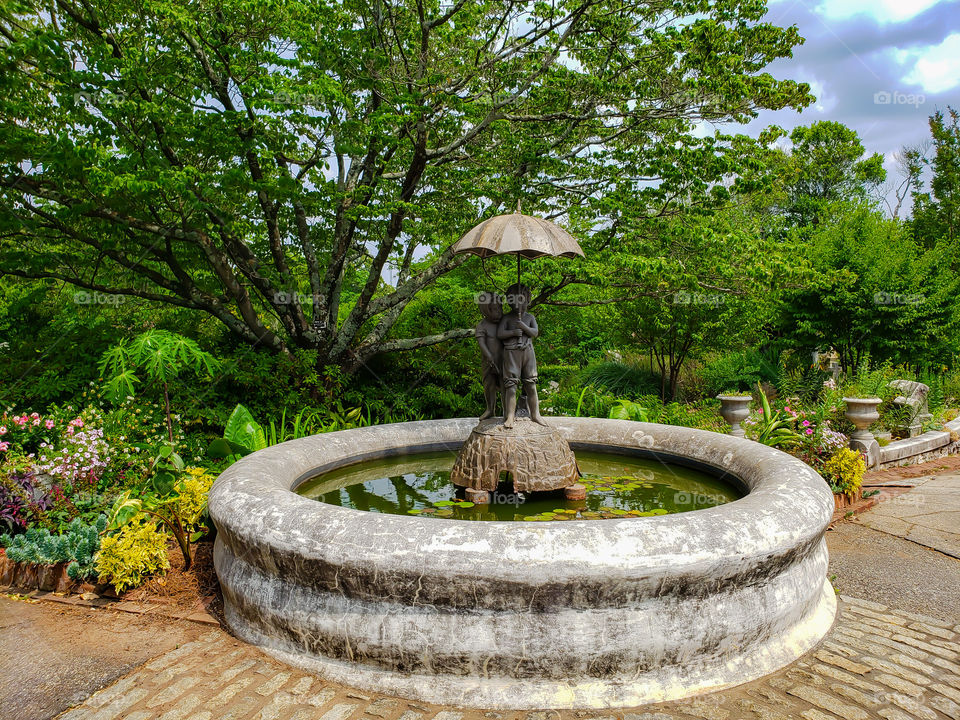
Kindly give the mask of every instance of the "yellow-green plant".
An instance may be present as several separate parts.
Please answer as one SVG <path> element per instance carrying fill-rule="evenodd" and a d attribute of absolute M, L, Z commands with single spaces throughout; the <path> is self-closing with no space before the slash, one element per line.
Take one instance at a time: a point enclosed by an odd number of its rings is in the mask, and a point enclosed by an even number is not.
<path fill-rule="evenodd" d="M 198 529 L 198 523 L 206 508 L 207 494 L 214 478 L 198 467 L 187 469 L 179 455 L 169 445 L 162 448 L 152 467 L 152 475 L 147 483 L 138 490 L 138 498 L 129 490 L 117 496 L 109 515 L 108 531 L 112 531 L 140 518 L 141 513 L 159 521 L 171 532 L 178 543 L 184 558 L 184 569 L 189 570 L 192 565 L 192 554 L 190 545 L 205 534 L 206 528 Z"/>
<path fill-rule="evenodd" d="M 101 580 L 109 580 L 119 592 L 141 584 L 146 576 L 169 569 L 166 544 L 168 536 L 157 528 L 155 523 L 145 520 L 127 523 L 117 534 L 103 536 L 96 563 L 96 569 Z"/>
<path fill-rule="evenodd" d="M 824 465 L 824 471 L 834 493 L 843 493 L 851 497 L 855 495 L 861 486 L 866 467 L 863 456 L 860 452 L 847 448 L 841 448 L 828 459 Z"/>
<path fill-rule="evenodd" d="M 201 467 L 187 467 L 176 484 L 175 489 L 177 500 L 177 512 L 186 531 L 193 533 L 203 530 L 202 518 L 206 510 L 208 493 L 214 481 L 214 476 Z"/>

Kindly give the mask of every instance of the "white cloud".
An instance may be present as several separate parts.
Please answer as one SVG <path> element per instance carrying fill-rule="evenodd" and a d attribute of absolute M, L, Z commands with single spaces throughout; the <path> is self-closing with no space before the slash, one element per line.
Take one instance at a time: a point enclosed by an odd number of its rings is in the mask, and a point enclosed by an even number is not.
<path fill-rule="evenodd" d="M 902 78 L 905 82 L 922 87 L 926 92 L 935 93 L 943 92 L 960 85 L 960 33 L 955 33 L 946 37 L 939 45 L 907 50 L 898 50 L 894 52 L 894 58 L 904 65 L 913 64 L 912 69 Z"/>
<path fill-rule="evenodd" d="M 829 20 L 843 20 L 859 14 L 865 14 L 872 17 L 880 23 L 902 22 L 912 18 L 942 1 L 940 0 L 823 0 L 816 7 L 818 14 Z"/>

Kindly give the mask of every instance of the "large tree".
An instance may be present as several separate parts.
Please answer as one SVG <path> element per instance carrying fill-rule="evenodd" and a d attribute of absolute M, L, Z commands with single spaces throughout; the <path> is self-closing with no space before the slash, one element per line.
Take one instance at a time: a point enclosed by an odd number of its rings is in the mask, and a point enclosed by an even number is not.
<path fill-rule="evenodd" d="M 789 135 L 791 145 L 788 153 L 781 162 L 771 162 L 779 176 L 776 185 L 780 186 L 785 195 L 781 208 L 788 218 L 800 225 L 814 225 L 820 222 L 823 216 L 829 214 L 832 204 L 841 201 L 865 201 L 874 199 L 886 176 L 882 155 L 878 153 L 868 155 L 856 131 L 838 122 L 830 121 L 818 121 L 809 126 L 797 126 Z"/>
<path fill-rule="evenodd" d="M 747 120 L 761 108 L 804 107 L 810 100 L 807 85 L 773 78 L 762 69 L 803 41 L 795 30 L 764 22 L 765 0 L 558 0 L 550 3 L 507 0 L 202 0 L 185 4 L 180 0 L 11 0 L 0 13 L 0 273 L 67 282 L 93 291 L 137 296 L 210 314 L 248 342 L 280 351 L 301 347 L 318 349 L 319 363 L 354 368 L 377 352 L 416 348 L 470 334 L 462 327 L 420 337 L 395 337 L 392 331 L 407 303 L 429 283 L 461 262 L 447 248 L 470 225 L 523 199 L 525 211 L 577 219 L 581 227 L 603 229 L 584 243 L 588 252 L 615 244 L 619 204 L 606 198 L 629 195 L 637 213 L 668 215 L 677 201 L 688 207 L 723 200 L 719 181 L 737 174 L 741 153 L 731 139 L 695 132 L 697 123 Z M 543 295 L 575 280 L 566 275 Z"/>
<path fill-rule="evenodd" d="M 960 232 L 960 112 L 948 106 L 946 114 L 938 110 L 929 119 L 931 140 L 928 153 L 918 149 L 909 149 L 905 153 L 909 178 L 913 180 L 913 226 L 917 239 L 930 248 L 942 242 L 952 250 L 953 265 L 957 265 L 956 243 Z M 931 170 L 930 187 L 927 191 L 923 183 L 923 172 L 926 167 Z"/>

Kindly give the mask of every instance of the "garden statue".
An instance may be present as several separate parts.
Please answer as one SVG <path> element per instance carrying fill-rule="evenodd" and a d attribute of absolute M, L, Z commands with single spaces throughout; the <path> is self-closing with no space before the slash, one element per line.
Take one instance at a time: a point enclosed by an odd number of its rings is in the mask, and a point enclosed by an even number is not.
<path fill-rule="evenodd" d="M 490 218 L 468 232 L 454 245 L 454 252 L 475 254 L 482 258 L 506 255 L 517 255 L 517 282 L 506 290 L 510 312 L 503 315 L 502 298 L 494 293 L 482 293 L 479 304 L 483 318 L 474 331 L 483 356 L 481 373 L 486 407 L 477 424 L 459 451 L 450 475 L 451 483 L 464 488 L 466 500 L 480 504 L 489 503 L 501 483 L 510 482 L 515 493 L 562 491 L 566 499 L 579 502 L 585 498 L 585 487 L 578 482 L 580 475 L 574 454 L 562 432 L 548 424 L 540 414 L 537 384 L 538 372 L 533 342 L 539 335 L 539 327 L 533 315 L 528 312 L 532 297 L 531 288 L 521 283 L 520 258 L 583 256 L 583 252 L 570 234 L 550 221 L 521 214 L 515 213 Z M 502 395 L 504 417 L 496 417 L 496 395 L 498 388 Z M 519 387 L 523 392 L 518 402 L 517 395 Z"/>
<path fill-rule="evenodd" d="M 891 402 L 899 411 L 901 420 L 897 424 L 896 428 L 899 433 L 908 437 L 915 437 L 921 433 L 923 423 L 931 421 L 932 417 L 928 409 L 928 396 L 930 388 L 923 383 L 901 379 L 890 382 L 889 386 L 901 393 Z"/>
<path fill-rule="evenodd" d="M 525 285 L 518 283 L 507 289 L 507 299 L 512 311 L 504 316 L 499 323 L 498 336 L 503 342 L 503 364 L 502 369 L 503 383 L 504 427 L 512 428 L 514 423 L 517 403 L 516 394 L 517 386 L 522 384 L 530 419 L 541 425 L 547 425 L 539 411 L 539 402 L 536 385 L 537 381 L 537 365 L 532 340 L 539 336 L 539 330 L 535 317 L 527 311 L 531 298 L 531 290 Z"/>
<path fill-rule="evenodd" d="M 481 377 L 486 405 L 485 412 L 479 417 L 481 421 L 496 415 L 498 393 L 501 389 L 502 381 L 503 344 L 498 335 L 498 327 L 503 316 L 502 299 L 498 294 L 486 292 L 480 295 L 478 305 L 483 318 L 475 327 L 475 335 L 482 355 Z"/>

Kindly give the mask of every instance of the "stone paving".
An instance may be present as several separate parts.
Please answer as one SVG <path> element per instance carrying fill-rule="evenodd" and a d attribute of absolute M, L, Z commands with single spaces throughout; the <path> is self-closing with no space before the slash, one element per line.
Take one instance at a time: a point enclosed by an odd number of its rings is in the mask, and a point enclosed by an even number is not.
<path fill-rule="evenodd" d="M 942 474 L 913 480 L 916 486 L 905 493 L 884 497 L 885 490 L 881 489 L 878 504 L 860 516 L 860 521 L 866 526 L 916 543 L 960 559 L 960 474 Z"/>
<path fill-rule="evenodd" d="M 162 654 L 58 717 L 62 720 L 418 720 L 658 720 L 691 719 L 718 720 L 750 718 L 761 720 L 872 720 L 936 720 L 940 718 L 960 719 L 960 625 L 887 607 L 871 601 L 841 596 L 837 623 L 817 649 L 784 670 L 749 684 L 690 700 L 627 710 L 587 711 L 506 711 L 460 710 L 376 695 L 329 682 L 282 664 L 220 630 L 207 631 L 196 640 Z"/>

